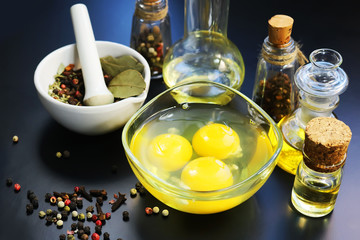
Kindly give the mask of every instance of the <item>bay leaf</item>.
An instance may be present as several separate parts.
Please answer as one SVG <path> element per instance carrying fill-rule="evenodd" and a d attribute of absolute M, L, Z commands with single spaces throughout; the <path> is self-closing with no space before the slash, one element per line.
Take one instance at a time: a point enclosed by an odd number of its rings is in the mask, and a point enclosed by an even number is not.
<path fill-rule="evenodd" d="M 104 71 L 112 76 L 115 76 L 123 71 L 127 70 L 128 69 L 134 69 L 140 72 L 141 73 L 143 72 L 144 68 L 143 64 L 138 61 L 137 59 L 130 55 L 124 55 L 119 57 L 115 58 L 111 56 L 108 56 L 100 58 L 101 65 Z"/>
<path fill-rule="evenodd" d="M 114 96 L 116 98 L 125 98 L 139 95 L 145 90 L 146 86 L 146 84 L 143 77 L 141 73 L 133 69 L 129 69 L 120 73 L 113 78 L 110 82 L 108 86 L 108 88 Z"/>

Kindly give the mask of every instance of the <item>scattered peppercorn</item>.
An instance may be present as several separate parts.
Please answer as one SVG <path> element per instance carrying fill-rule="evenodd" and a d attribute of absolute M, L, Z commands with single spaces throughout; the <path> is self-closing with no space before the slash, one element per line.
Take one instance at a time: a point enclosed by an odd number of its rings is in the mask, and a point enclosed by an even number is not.
<path fill-rule="evenodd" d="M 66 212 L 70 212 L 70 210 L 71 210 L 69 206 L 65 206 L 64 209 Z"/>
<path fill-rule="evenodd" d="M 92 218 L 93 214 L 91 212 L 87 212 L 86 216 L 88 220 Z"/>
<path fill-rule="evenodd" d="M 90 235 L 91 231 L 90 232 L 90 227 L 89 226 L 85 226 L 84 229 L 84 233 L 88 235 Z"/>
<path fill-rule="evenodd" d="M 97 220 L 95 223 L 96 225 L 101 226 L 102 226 L 102 221 L 101 220 Z"/>
<path fill-rule="evenodd" d="M 68 212 L 64 210 L 61 212 L 62 219 L 65 221 L 68 219 Z"/>
<path fill-rule="evenodd" d="M 16 135 L 14 135 L 12 139 L 13 142 L 16 143 L 19 141 L 19 137 Z"/>
<path fill-rule="evenodd" d="M 165 208 L 162 212 L 162 214 L 165 218 L 166 217 L 169 215 L 169 211 L 166 209 Z"/>
<path fill-rule="evenodd" d="M 160 210 L 159 207 L 155 206 L 154 208 L 153 206 L 153 213 L 157 214 L 157 212 L 158 214 Z"/>
<path fill-rule="evenodd" d="M 128 221 L 129 219 L 129 212 L 127 211 L 123 211 L 122 215 L 123 213 L 123 219 L 124 221 Z"/>
<path fill-rule="evenodd" d="M 110 240 L 110 234 L 107 232 L 106 231 L 103 235 L 104 240 Z"/>
<path fill-rule="evenodd" d="M 47 217 L 48 216 L 52 214 L 52 210 L 51 209 L 47 209 L 46 212 Z"/>
<path fill-rule="evenodd" d="M 14 185 L 14 190 L 17 192 L 19 192 L 21 188 L 20 184 L 16 183 Z"/>
<path fill-rule="evenodd" d="M 62 219 L 62 215 L 63 214 L 59 213 L 56 215 L 56 217 L 58 220 Z"/>
<path fill-rule="evenodd" d="M 77 229 L 79 230 L 83 230 L 84 228 L 84 223 L 79 221 L 78 223 L 77 221 Z"/>
<path fill-rule="evenodd" d="M 75 211 L 77 207 L 76 203 L 72 201 L 71 201 L 68 206 L 69 207 L 71 211 Z"/>
<path fill-rule="evenodd" d="M 111 218 L 111 213 L 109 212 L 108 211 L 105 215 L 105 216 L 107 220 Z"/>
<path fill-rule="evenodd" d="M 64 150 L 63 153 L 63 157 L 65 158 L 69 158 L 70 156 L 70 152 L 68 150 Z"/>
<path fill-rule="evenodd" d="M 50 203 L 55 204 L 57 200 L 55 196 L 52 196 L 50 199 Z"/>
<path fill-rule="evenodd" d="M 74 210 L 73 212 L 72 210 L 72 216 L 73 218 L 77 218 L 78 216 L 78 212 Z"/>
<path fill-rule="evenodd" d="M 77 186 L 74 187 L 74 191 L 75 193 L 79 192 L 80 188 Z"/>
<path fill-rule="evenodd" d="M 135 189 L 138 190 L 142 187 L 142 184 L 139 182 L 138 181 L 135 185 Z"/>
<path fill-rule="evenodd" d="M 71 234 L 69 234 L 67 238 L 69 239 L 67 240 L 75 240 L 75 237 Z"/>
<path fill-rule="evenodd" d="M 84 233 L 81 237 L 81 240 L 88 240 L 89 238 L 88 234 Z"/>
<path fill-rule="evenodd" d="M 83 207 L 83 200 L 81 198 L 77 198 L 76 201 L 76 205 L 78 209 L 84 208 Z"/>
<path fill-rule="evenodd" d="M 96 225 L 95 227 L 95 231 L 97 234 L 101 234 L 102 226 Z"/>
<path fill-rule="evenodd" d="M 59 240 L 66 240 L 66 235 L 65 234 L 61 234 L 59 237 Z"/>
<path fill-rule="evenodd" d="M 6 179 L 6 184 L 7 186 L 11 186 L 13 183 L 12 177 L 11 179 L 10 177 Z"/>
<path fill-rule="evenodd" d="M 146 206 L 145 211 L 147 215 L 151 215 L 153 212 L 153 211 L 151 207 L 147 207 Z"/>
<path fill-rule="evenodd" d="M 64 203 L 67 207 L 71 202 L 71 200 L 67 199 L 64 201 Z"/>
<path fill-rule="evenodd" d="M 141 186 L 138 191 L 142 197 L 143 196 L 146 194 L 146 190 L 144 186 Z"/>
<path fill-rule="evenodd" d="M 98 218 L 97 215 L 93 214 L 92 217 L 92 221 L 95 222 L 99 219 Z"/>
<path fill-rule="evenodd" d="M 58 228 L 59 227 L 62 227 L 63 225 L 63 221 L 61 220 L 57 220 L 56 224 Z"/>
<path fill-rule="evenodd" d="M 84 233 L 84 230 L 83 229 L 79 229 L 77 232 L 78 236 L 78 238 L 81 238 Z"/>
<path fill-rule="evenodd" d="M 26 205 L 26 213 L 28 214 L 32 214 L 34 209 L 33 205 L 30 203 Z"/>
<path fill-rule="evenodd" d="M 46 202 L 50 202 L 50 197 L 51 199 L 52 195 L 51 193 L 46 193 L 45 196 L 45 200 Z"/>
<path fill-rule="evenodd" d="M 91 237 L 92 240 L 99 240 L 100 238 L 99 234 L 95 233 L 93 233 Z"/>
<path fill-rule="evenodd" d="M 46 214 L 44 211 L 40 211 L 39 213 L 39 217 L 42 218 L 43 218 L 47 215 Z"/>
<path fill-rule="evenodd" d="M 62 157 L 62 153 L 60 152 L 56 152 L 56 156 L 57 158 L 61 158 Z"/>
<path fill-rule="evenodd" d="M 84 213 L 80 213 L 78 216 L 78 220 L 80 221 L 84 221 L 85 220 L 85 216 Z"/>
<path fill-rule="evenodd" d="M 133 197 L 135 197 L 137 194 L 137 192 L 136 188 L 132 188 L 130 191 L 130 195 Z"/>
<path fill-rule="evenodd" d="M 59 201 L 57 205 L 59 208 L 64 208 L 65 204 L 63 201 Z"/>

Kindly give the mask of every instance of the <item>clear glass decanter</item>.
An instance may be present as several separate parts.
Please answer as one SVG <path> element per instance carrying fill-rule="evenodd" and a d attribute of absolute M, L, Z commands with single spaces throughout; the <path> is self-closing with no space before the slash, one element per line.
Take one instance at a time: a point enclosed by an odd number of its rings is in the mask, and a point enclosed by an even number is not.
<path fill-rule="evenodd" d="M 282 132 L 284 140 L 283 147 L 278 159 L 278 166 L 290 173 L 295 175 L 298 166 L 302 159 L 302 149 L 305 136 L 304 130 L 308 122 L 315 117 L 334 117 L 332 112 L 339 105 L 339 95 L 345 91 L 348 85 L 348 78 L 346 74 L 340 66 L 342 62 L 342 58 L 339 53 L 331 49 L 324 49 L 314 50 L 310 56 L 310 63 L 303 66 L 298 69 L 295 75 L 295 82 L 299 90 L 299 107 L 291 114 L 283 118 L 278 124 Z"/>
<path fill-rule="evenodd" d="M 181 82 L 206 81 L 218 82 L 239 90 L 243 82 L 244 76 L 244 65 L 242 56 L 238 49 L 227 37 L 227 26 L 228 20 L 229 0 L 185 0 L 185 18 L 184 37 L 170 48 L 165 57 L 163 68 L 163 75 L 164 81 L 167 87 L 171 87 Z M 210 97 L 219 94 L 219 93 L 206 89 Z M 203 88 L 200 92 L 205 93 Z"/>

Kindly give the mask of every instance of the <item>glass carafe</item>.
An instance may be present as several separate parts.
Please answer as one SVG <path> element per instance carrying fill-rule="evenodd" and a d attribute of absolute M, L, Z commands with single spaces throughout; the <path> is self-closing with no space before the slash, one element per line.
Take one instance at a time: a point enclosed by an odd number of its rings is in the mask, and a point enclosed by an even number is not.
<path fill-rule="evenodd" d="M 283 118 L 278 124 L 283 134 L 284 141 L 282 151 L 278 159 L 278 166 L 290 173 L 295 174 L 298 166 L 302 159 L 302 149 L 305 136 L 304 130 L 308 122 L 315 117 L 334 117 L 333 110 L 339 105 L 339 95 L 345 91 L 348 85 L 348 78 L 345 72 L 340 67 L 342 60 L 341 54 L 331 49 L 319 49 L 312 52 L 310 56 L 310 63 L 303 66 L 298 69 L 295 75 L 295 82 L 299 90 L 299 107 L 291 114 Z"/>
<path fill-rule="evenodd" d="M 181 82 L 206 81 L 210 81 L 224 84 L 233 88 L 239 90 L 243 82 L 244 76 L 244 65 L 242 56 L 238 49 L 227 37 L 227 26 L 228 20 L 229 0 L 185 0 L 185 18 L 184 37 L 170 48 L 165 57 L 163 68 L 163 75 L 164 81 L 167 87 L 171 87 Z M 213 96 L 220 93 L 207 89 L 208 95 Z"/>

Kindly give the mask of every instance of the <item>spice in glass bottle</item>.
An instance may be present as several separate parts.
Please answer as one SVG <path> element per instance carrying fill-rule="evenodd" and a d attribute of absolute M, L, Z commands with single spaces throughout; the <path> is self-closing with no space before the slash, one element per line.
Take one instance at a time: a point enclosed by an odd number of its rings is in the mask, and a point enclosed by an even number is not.
<path fill-rule="evenodd" d="M 137 51 L 146 59 L 149 64 L 152 78 L 162 78 L 162 68 L 164 56 L 171 43 L 170 20 L 168 12 L 168 4 L 167 0 L 136 0 L 135 12 L 133 16 L 132 25 L 130 44 L 130 47 Z"/>
<path fill-rule="evenodd" d="M 303 151 L 303 160 L 298 167 L 291 196 L 293 206 L 301 213 L 307 216 L 314 217 L 321 217 L 330 213 L 334 208 L 341 182 L 342 176 L 342 168 L 345 162 L 347 149 L 350 142 L 352 133 L 349 127 L 341 121 L 334 118 L 326 117 L 320 117 L 312 119 L 307 125 L 305 132 L 305 139 Z"/>
<path fill-rule="evenodd" d="M 291 37 L 291 35 L 294 19 L 286 15 L 274 15 L 268 22 L 268 37 L 265 38 L 262 48 L 260 57 L 257 66 L 255 82 L 252 99 L 261 107 L 277 122 L 278 122 L 292 111 L 297 103 L 297 92 L 293 82 L 294 80 L 294 74 L 299 66 L 304 64 L 308 61 L 299 48 L 299 46 Z"/>

